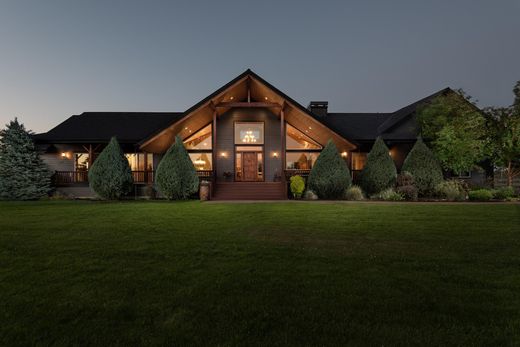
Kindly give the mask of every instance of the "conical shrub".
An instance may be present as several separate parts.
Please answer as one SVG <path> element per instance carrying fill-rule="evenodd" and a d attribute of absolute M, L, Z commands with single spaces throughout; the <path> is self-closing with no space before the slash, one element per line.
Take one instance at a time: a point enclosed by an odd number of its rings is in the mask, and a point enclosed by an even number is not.
<path fill-rule="evenodd" d="M 434 194 L 437 185 L 443 181 L 443 175 L 441 165 L 433 153 L 423 141 L 422 138 L 419 137 L 411 151 L 408 154 L 403 164 L 402 171 L 406 171 L 412 174 L 420 196 L 430 196 Z"/>
<path fill-rule="evenodd" d="M 133 179 L 130 167 L 128 161 L 115 137 L 112 137 L 109 143 L 98 156 L 90 169 L 88 173 L 90 187 L 102 198 L 112 200 L 120 199 L 131 191 L 133 186 Z"/>
<path fill-rule="evenodd" d="M 168 199 L 172 200 L 187 199 L 192 195 L 198 191 L 199 185 L 199 179 L 196 173 L 196 170 L 186 150 L 180 137 L 177 136 L 174 144 L 168 150 L 157 167 L 156 178 L 156 186 L 161 194 Z"/>
<path fill-rule="evenodd" d="M 389 154 L 389 150 L 381 137 L 378 137 L 367 157 L 367 161 L 361 175 L 361 185 L 364 191 L 369 195 L 376 194 L 386 189 L 394 186 L 397 174 L 396 166 L 392 158 Z"/>
<path fill-rule="evenodd" d="M 322 151 L 315 163 L 308 178 L 308 188 L 316 193 L 321 199 L 332 199 L 343 198 L 346 191 L 350 186 L 352 181 L 348 167 L 344 159 L 340 156 L 334 143 L 330 139 L 326 146 Z"/>

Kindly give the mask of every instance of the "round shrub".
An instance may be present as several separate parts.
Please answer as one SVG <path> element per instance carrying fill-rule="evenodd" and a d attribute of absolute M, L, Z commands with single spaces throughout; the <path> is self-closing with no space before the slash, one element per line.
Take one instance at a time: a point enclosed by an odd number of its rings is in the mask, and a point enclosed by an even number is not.
<path fill-rule="evenodd" d="M 388 188 L 373 196 L 372 197 L 372 198 L 380 200 L 389 201 L 400 201 L 404 200 L 404 197 L 401 193 L 397 192 L 392 188 Z"/>
<path fill-rule="evenodd" d="M 477 189 L 479 190 L 474 190 L 469 192 L 469 199 L 473 201 L 488 201 L 492 199 L 493 198 L 493 194 L 490 190 L 486 189 Z"/>
<path fill-rule="evenodd" d="M 420 196 L 432 196 L 435 192 L 437 185 L 443 181 L 443 176 L 440 164 L 431 151 L 426 145 L 421 138 L 418 138 L 414 146 L 407 156 L 402 167 L 402 171 L 406 171 L 412 174 Z"/>
<path fill-rule="evenodd" d="M 370 152 L 367 157 L 367 161 L 361 175 L 361 185 L 364 191 L 368 194 L 372 194 L 377 193 L 387 188 L 394 186 L 397 174 L 397 172 L 394 161 L 389 154 L 389 150 L 380 136 L 378 137 L 375 142 Z"/>
<path fill-rule="evenodd" d="M 120 147 L 115 137 L 112 137 L 109 143 L 98 156 L 90 169 L 88 173 L 89 184 L 93 191 L 97 193 L 102 198 L 110 200 L 120 199 L 131 191 L 133 186 L 133 179 L 130 167 L 128 161 Z"/>
<path fill-rule="evenodd" d="M 309 200 L 317 200 L 318 198 L 318 196 L 311 190 L 306 190 L 304 194 L 304 199 Z"/>
<path fill-rule="evenodd" d="M 308 188 L 316 193 L 320 199 L 332 199 L 343 198 L 345 191 L 351 184 L 351 176 L 345 161 L 339 154 L 335 145 L 330 139 L 316 161 L 316 162 L 311 171 L 308 180 Z"/>
<path fill-rule="evenodd" d="M 352 186 L 346 190 L 345 195 L 345 199 L 348 200 L 355 201 L 359 201 L 364 200 L 364 196 L 361 187 L 357 186 L 358 185 L 354 185 Z"/>
<path fill-rule="evenodd" d="M 292 195 L 296 198 L 300 198 L 305 188 L 305 182 L 304 180 L 300 175 L 290 176 L 290 188 Z"/>
<path fill-rule="evenodd" d="M 418 191 L 416 187 L 412 185 L 402 185 L 404 186 L 399 186 L 395 189 L 396 193 L 398 193 L 402 195 L 405 200 L 410 201 L 417 201 L 418 199 Z"/>
<path fill-rule="evenodd" d="M 195 168 L 184 146 L 180 136 L 177 136 L 174 144 L 168 150 L 157 167 L 156 178 L 156 185 L 160 193 L 169 200 L 174 200 L 187 199 L 198 191 L 199 181 Z"/>
<path fill-rule="evenodd" d="M 441 198 L 445 199 L 449 201 L 461 201 L 466 199 L 467 191 L 465 185 L 462 181 L 458 180 L 448 180 L 444 181 L 437 185 L 436 190 L 437 195 Z"/>
<path fill-rule="evenodd" d="M 494 198 L 501 200 L 504 200 L 512 198 L 515 196 L 515 192 L 513 187 L 502 187 L 494 191 Z"/>
<path fill-rule="evenodd" d="M 398 186 L 413 186 L 415 183 L 415 181 L 412 174 L 410 172 L 404 171 L 397 175 L 396 184 Z"/>

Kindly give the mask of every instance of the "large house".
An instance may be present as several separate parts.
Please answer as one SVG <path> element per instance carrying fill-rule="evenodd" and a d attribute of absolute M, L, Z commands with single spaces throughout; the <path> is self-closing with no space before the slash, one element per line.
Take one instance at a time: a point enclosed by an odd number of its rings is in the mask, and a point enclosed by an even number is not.
<path fill-rule="evenodd" d="M 217 199 L 274 199 L 287 197 L 286 179 L 294 174 L 307 175 L 327 142 L 332 140 L 347 163 L 354 177 L 363 169 L 367 155 L 375 139 L 380 136 L 384 139 L 399 170 L 418 135 L 414 116 L 418 106 L 439 95 L 452 92 L 447 88 L 394 112 L 386 113 L 329 113 L 327 101 L 312 101 L 307 109 L 249 69 L 244 72 L 184 112 L 87 112 L 72 116 L 46 133 L 34 135 L 43 158 L 55 173 L 54 180 L 58 190 L 76 196 L 92 196 L 88 183 L 88 171 L 96 157 L 112 136 L 116 136 L 128 158 L 136 185 L 135 194 L 146 194 L 153 183 L 153 174 L 162 156 L 175 140 L 175 135 L 180 135 L 201 178 L 212 182 L 212 196 Z"/>

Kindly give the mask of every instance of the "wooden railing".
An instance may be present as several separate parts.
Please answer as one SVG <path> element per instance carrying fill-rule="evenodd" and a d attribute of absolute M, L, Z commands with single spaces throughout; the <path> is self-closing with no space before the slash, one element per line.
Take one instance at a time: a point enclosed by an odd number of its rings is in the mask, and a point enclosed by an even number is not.
<path fill-rule="evenodd" d="M 286 179 L 290 179 L 290 177 L 297 175 L 298 175 L 305 178 L 309 176 L 311 170 L 305 169 L 306 170 L 300 169 L 289 169 L 285 170 L 285 175 Z"/>
<path fill-rule="evenodd" d="M 132 174 L 134 182 L 135 183 L 139 184 L 144 183 L 153 183 L 154 181 L 154 171 L 132 171 Z"/>
<path fill-rule="evenodd" d="M 198 169 L 197 174 L 200 180 L 210 180 L 213 178 L 214 174 L 213 175 L 213 170 L 199 170 Z"/>

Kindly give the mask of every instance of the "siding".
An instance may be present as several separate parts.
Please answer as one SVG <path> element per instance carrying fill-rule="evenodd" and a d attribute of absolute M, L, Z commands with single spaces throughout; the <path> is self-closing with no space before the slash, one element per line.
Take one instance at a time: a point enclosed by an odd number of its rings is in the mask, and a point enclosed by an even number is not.
<path fill-rule="evenodd" d="M 73 158 L 68 159 L 66 158 L 62 158 L 60 153 L 55 153 L 51 154 L 42 154 L 41 156 L 42 160 L 46 163 L 51 171 L 74 171 L 74 162 Z"/>

